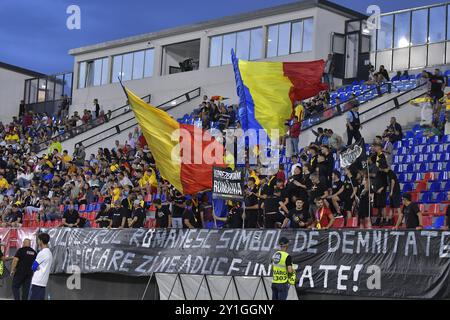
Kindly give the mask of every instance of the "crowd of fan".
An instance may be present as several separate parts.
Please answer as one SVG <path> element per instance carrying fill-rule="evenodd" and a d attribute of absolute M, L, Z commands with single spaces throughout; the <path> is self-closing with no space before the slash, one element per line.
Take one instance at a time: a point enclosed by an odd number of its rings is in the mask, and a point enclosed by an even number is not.
<path fill-rule="evenodd" d="M 102 148 L 87 158 L 83 145 L 78 145 L 73 154 L 53 148 L 44 158 L 37 155 L 31 145 L 63 132 L 72 132 L 82 125 L 91 125 L 108 119 L 95 98 L 92 111 L 85 110 L 81 118 L 77 112 L 68 118 L 68 101 L 61 103 L 56 121 L 45 114 L 41 116 L 26 113 L 6 126 L 0 125 L 0 224 L 5 227 L 16 227 L 21 225 L 24 214 L 34 215 L 38 221 L 61 221 L 61 226 L 72 227 L 89 227 L 91 222 L 80 215 L 78 209 L 93 204 L 100 207 L 95 220 L 96 226 L 113 228 L 144 227 L 149 217 L 155 218 L 155 227 L 200 228 L 210 227 L 281 228 L 317 228 L 326 229 L 332 227 L 336 218 L 343 215 L 346 225 L 356 216 L 360 227 L 370 228 L 374 225 L 398 227 L 401 220 L 394 226 L 393 215 L 396 210 L 399 215 L 406 213 L 406 227 L 420 227 L 419 213 L 408 194 L 403 196 L 404 211 L 400 211 L 402 199 L 399 183 L 395 173 L 391 170 L 393 143 L 402 139 L 401 127 L 394 117 L 382 136 L 375 137 L 368 159 L 368 171 L 356 163 L 341 172 L 335 170 L 335 160 L 345 146 L 342 138 L 330 129 L 319 128 L 315 133 L 317 139 L 302 151 L 298 150 L 298 142 L 303 118 L 327 109 L 329 98 L 328 92 L 324 91 L 312 99 L 298 103 L 288 128 L 288 135 L 282 139 L 284 146 L 291 143 L 293 152 L 288 162 L 280 165 L 279 172 L 269 176 L 261 165 L 247 165 L 247 180 L 245 203 L 234 201 L 227 202 L 227 215 L 223 217 L 214 214 L 210 196 L 207 192 L 191 196 L 182 195 L 166 181 L 160 178 L 155 163 L 143 137 L 137 128 L 128 138 L 124 146 L 117 141 L 112 149 Z M 193 113 L 193 117 L 202 121 L 198 125 L 206 129 L 213 127 L 223 130 L 230 127 L 240 126 L 235 106 L 225 106 L 222 96 L 204 97 L 203 101 Z M 353 96 L 339 111 L 346 112 L 348 146 L 361 140 L 357 99 Z M 371 221 L 373 207 L 378 213 L 376 221 Z M 390 209 L 386 210 L 386 197 L 390 198 Z"/>
<path fill-rule="evenodd" d="M 12 122 L 5 125 L 0 122 L 0 138 L 3 145 L 10 144 L 18 140 L 22 146 L 27 145 L 25 149 L 37 152 L 45 148 L 54 140 L 60 141 L 64 138 L 70 137 L 85 131 L 95 126 L 108 121 L 111 116 L 111 111 L 105 112 L 99 103 L 98 99 L 94 99 L 92 110 L 85 109 L 81 116 L 78 111 L 74 111 L 72 115 L 69 115 L 70 97 L 63 96 L 54 115 L 46 112 L 38 113 L 31 110 L 26 110 L 22 100 L 19 117 L 14 117 Z"/>

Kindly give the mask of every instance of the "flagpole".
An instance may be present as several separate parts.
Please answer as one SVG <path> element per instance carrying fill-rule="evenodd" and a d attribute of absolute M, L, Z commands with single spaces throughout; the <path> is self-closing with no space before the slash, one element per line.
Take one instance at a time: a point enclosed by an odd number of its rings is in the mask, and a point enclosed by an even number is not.
<path fill-rule="evenodd" d="M 213 213 L 214 223 L 216 229 L 218 228 L 217 226 L 217 222 L 214 206 L 214 201 L 212 201 L 212 209 Z"/>

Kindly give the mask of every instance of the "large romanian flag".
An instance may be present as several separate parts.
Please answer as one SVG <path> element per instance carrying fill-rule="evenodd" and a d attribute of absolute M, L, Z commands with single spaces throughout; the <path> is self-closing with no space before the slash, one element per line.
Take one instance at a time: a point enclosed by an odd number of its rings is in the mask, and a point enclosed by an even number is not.
<path fill-rule="evenodd" d="M 327 85 L 321 82 L 325 62 L 322 60 L 307 62 L 252 62 L 239 59 L 236 58 L 234 52 L 232 52 L 232 59 L 236 82 L 237 91 L 240 101 L 240 112 L 239 116 L 241 123 L 243 129 L 264 129 L 269 137 L 271 136 L 270 129 L 278 129 L 281 136 L 285 134 L 285 124 L 286 120 L 292 118 L 294 101 L 300 101 L 314 96 L 323 90 L 327 89 Z"/>
<path fill-rule="evenodd" d="M 128 97 L 129 103 L 141 128 L 149 148 L 155 160 L 157 168 L 163 178 L 167 180 L 179 191 L 184 194 L 194 194 L 212 188 L 212 170 L 213 166 L 224 167 L 224 150 L 223 145 L 210 136 L 208 132 L 192 125 L 180 124 L 169 115 L 168 113 L 146 103 L 128 89 L 124 88 Z"/>

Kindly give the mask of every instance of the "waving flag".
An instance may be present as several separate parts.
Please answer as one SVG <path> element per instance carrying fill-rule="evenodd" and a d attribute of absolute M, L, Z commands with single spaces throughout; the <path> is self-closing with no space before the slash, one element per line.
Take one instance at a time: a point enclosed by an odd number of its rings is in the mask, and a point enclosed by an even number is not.
<path fill-rule="evenodd" d="M 237 91 L 240 101 L 240 111 L 239 116 L 243 130 L 252 129 L 264 129 L 270 138 L 270 129 L 278 129 L 281 135 L 285 134 L 285 121 L 290 118 L 293 112 L 293 106 L 294 102 L 309 98 L 317 94 L 321 91 L 327 89 L 327 85 L 321 82 L 324 66 L 324 61 L 320 60 L 308 62 L 253 62 L 237 59 L 232 50 L 232 61 L 235 74 Z"/>
<path fill-rule="evenodd" d="M 217 141 L 205 131 L 192 125 L 180 124 L 169 115 L 168 113 L 146 103 L 128 89 L 124 88 L 130 105 L 141 128 L 148 145 L 149 149 L 152 153 L 161 176 L 168 181 L 179 191 L 184 194 L 193 194 L 212 188 L 212 172 L 213 166 L 223 167 L 224 163 L 223 159 L 224 153 L 223 145 Z"/>

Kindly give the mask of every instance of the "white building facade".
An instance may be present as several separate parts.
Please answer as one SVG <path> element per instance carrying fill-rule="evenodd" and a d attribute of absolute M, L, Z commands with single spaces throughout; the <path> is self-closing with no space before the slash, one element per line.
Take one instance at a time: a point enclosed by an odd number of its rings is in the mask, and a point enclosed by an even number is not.
<path fill-rule="evenodd" d="M 43 74 L 16 66 L 0 62 L 0 101 L 1 115 L 0 119 L 3 123 L 7 123 L 11 122 L 13 116 L 18 116 L 20 103 L 24 96 L 24 84 L 25 80 L 31 78 L 39 76 L 43 76 Z"/>
<path fill-rule="evenodd" d="M 124 105 L 127 100 L 118 82 L 119 76 L 125 85 L 141 96 L 152 94 L 152 103 L 156 105 L 197 87 L 201 87 L 202 94 L 226 96 L 231 103 L 238 103 L 237 99 L 230 52 L 234 48 L 238 57 L 245 60 L 264 61 L 305 61 L 325 59 L 332 50 L 332 41 L 334 33 L 345 34 L 346 21 L 359 20 L 366 18 L 362 14 L 326 1 L 318 0 L 307 0 L 216 20 L 98 44 L 71 50 L 70 54 L 74 56 L 74 80 L 72 100 L 72 111 L 92 108 L 93 99 L 98 98 L 105 111 Z M 171 110 L 175 118 L 192 111 L 185 108 Z M 185 71 L 180 63 L 191 58 L 191 66 Z"/>

